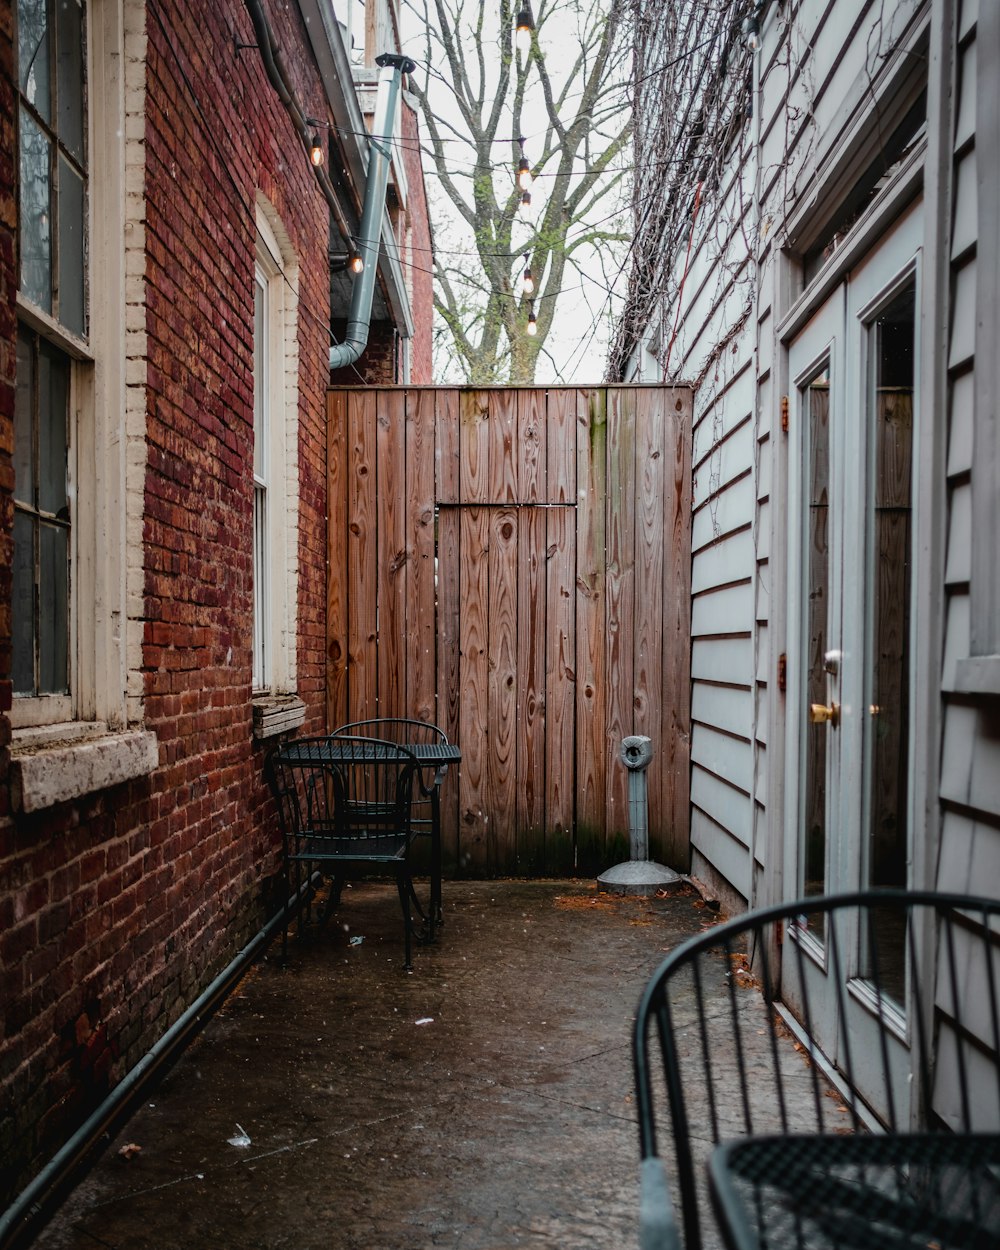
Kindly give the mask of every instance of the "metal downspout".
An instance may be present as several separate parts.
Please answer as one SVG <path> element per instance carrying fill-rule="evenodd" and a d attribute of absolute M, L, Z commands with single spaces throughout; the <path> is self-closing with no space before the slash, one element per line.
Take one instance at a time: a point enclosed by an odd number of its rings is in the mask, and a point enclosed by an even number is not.
<path fill-rule="evenodd" d="M 159 1070 L 174 1061 L 178 1053 L 204 1025 L 252 961 L 263 952 L 285 915 L 284 906 L 264 926 L 114 1088 L 98 1107 L 0 1216 L 0 1250 L 27 1245 L 49 1214 L 52 1204 L 101 1137 L 118 1130 Z M 309 890 L 318 880 L 318 874 L 313 874 L 289 905 L 289 910 L 296 910 Z"/>
<path fill-rule="evenodd" d="M 391 157 L 391 146 L 402 76 L 415 70 L 415 63 L 404 55 L 385 53 L 376 58 L 380 72 L 373 128 L 369 141 L 369 160 L 362 215 L 357 243 L 365 267 L 354 283 L 344 343 L 330 347 L 329 368 L 334 370 L 356 362 L 367 345 L 380 246 L 381 228 Z"/>

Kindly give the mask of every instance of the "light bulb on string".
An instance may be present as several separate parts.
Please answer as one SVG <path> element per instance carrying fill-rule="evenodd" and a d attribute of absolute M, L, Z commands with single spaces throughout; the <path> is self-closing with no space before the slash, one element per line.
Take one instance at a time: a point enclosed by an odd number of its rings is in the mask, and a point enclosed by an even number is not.
<path fill-rule="evenodd" d="M 322 144 L 318 133 L 314 132 L 311 140 L 309 153 L 311 162 L 314 167 L 318 167 L 322 165 L 324 161 L 324 153 Z"/>
<path fill-rule="evenodd" d="M 525 137 L 521 136 L 518 139 L 521 154 L 517 169 L 517 184 L 522 192 L 528 191 L 532 182 L 532 178 L 530 168 L 530 164 L 525 155 L 524 150 Z"/>
<path fill-rule="evenodd" d="M 527 295 L 531 295 L 535 289 L 535 285 L 530 266 L 528 253 L 524 253 L 525 267 L 522 277 L 522 294 Z"/>
<path fill-rule="evenodd" d="M 526 331 L 529 336 L 533 337 L 537 335 L 537 322 L 533 307 L 533 300 L 529 306 L 529 315 L 528 315 Z"/>
<path fill-rule="evenodd" d="M 525 55 L 530 51 L 534 25 L 532 14 L 529 4 L 525 2 L 518 11 L 515 22 L 515 41 L 517 49 Z"/>
<path fill-rule="evenodd" d="M 350 271 L 356 275 L 362 273 L 364 266 L 364 260 L 358 252 L 353 252 L 348 259 L 347 266 Z"/>
<path fill-rule="evenodd" d="M 531 205 L 531 194 L 526 190 L 522 192 L 518 206 L 518 209 L 522 217 L 527 217 L 530 211 Z"/>

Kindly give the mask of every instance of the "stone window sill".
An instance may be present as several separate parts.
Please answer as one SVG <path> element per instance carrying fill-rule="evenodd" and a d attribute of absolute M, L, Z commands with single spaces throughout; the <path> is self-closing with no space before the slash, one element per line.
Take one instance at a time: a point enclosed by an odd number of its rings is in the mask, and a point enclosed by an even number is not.
<path fill-rule="evenodd" d="M 305 720 L 306 708 L 304 702 L 294 694 L 266 695 L 254 695 L 253 702 L 253 734 L 255 739 L 262 740 L 290 731 L 302 725 Z"/>
<path fill-rule="evenodd" d="M 986 656 L 975 656 L 959 660 L 956 665 L 955 689 L 960 693 L 990 697 L 1000 696 L 1000 655 L 988 655 Z"/>
<path fill-rule="evenodd" d="M 14 809 L 28 814 L 114 786 L 152 772 L 158 764 L 158 747 L 155 732 L 137 729 L 111 733 L 104 724 L 74 723 L 14 731 L 11 747 L 11 786 Z"/>

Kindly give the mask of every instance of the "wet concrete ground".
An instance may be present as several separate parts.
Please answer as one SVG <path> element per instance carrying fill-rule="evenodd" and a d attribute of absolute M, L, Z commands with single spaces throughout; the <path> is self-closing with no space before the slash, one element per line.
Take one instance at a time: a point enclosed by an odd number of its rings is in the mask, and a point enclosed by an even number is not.
<path fill-rule="evenodd" d="M 590 882 L 445 883 L 446 923 L 437 945 L 415 949 L 413 974 L 403 973 L 401 920 L 392 883 L 374 882 L 346 889 L 342 907 L 320 935 L 290 942 L 288 967 L 280 965 L 280 937 L 126 1127 L 35 1242 L 46 1250 L 232 1247 L 267 1250 L 511 1250 L 637 1247 L 638 1152 L 632 1089 L 630 1026 L 641 989 L 668 949 L 715 919 L 694 892 L 654 900 L 598 895 Z"/>

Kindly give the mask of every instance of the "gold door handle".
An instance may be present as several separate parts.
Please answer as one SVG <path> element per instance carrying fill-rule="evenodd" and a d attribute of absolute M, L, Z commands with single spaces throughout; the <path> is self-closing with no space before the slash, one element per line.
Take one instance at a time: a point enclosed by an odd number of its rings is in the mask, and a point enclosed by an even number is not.
<path fill-rule="evenodd" d="M 832 728 L 838 728 L 840 716 L 840 707 L 835 701 L 828 705 L 814 703 L 810 704 L 809 717 L 810 722 L 814 724 L 821 724 L 829 722 Z"/>

